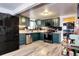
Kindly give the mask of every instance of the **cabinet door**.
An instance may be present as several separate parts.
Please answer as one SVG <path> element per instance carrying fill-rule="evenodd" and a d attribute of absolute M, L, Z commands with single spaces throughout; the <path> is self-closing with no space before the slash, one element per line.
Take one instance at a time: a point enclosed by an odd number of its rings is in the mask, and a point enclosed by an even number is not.
<path fill-rule="evenodd" d="M 46 20 L 41 20 L 41 26 L 44 27 L 45 25 Z"/>
<path fill-rule="evenodd" d="M 55 18 L 54 20 L 53 18 L 53 22 L 55 27 L 59 27 L 60 25 L 60 19 L 59 18 Z"/>
<path fill-rule="evenodd" d="M 26 27 L 30 25 L 30 21 L 29 18 L 21 16 L 19 18 L 19 25 L 26 25 Z"/>
<path fill-rule="evenodd" d="M 37 26 L 37 27 L 41 27 L 42 25 L 41 20 L 37 20 L 35 21 Z"/>
<path fill-rule="evenodd" d="M 40 39 L 40 33 L 32 33 L 31 36 L 32 37 L 32 41 L 36 41 Z"/>
<path fill-rule="evenodd" d="M 59 43 L 60 41 L 60 34 L 53 33 L 53 43 Z"/>
<path fill-rule="evenodd" d="M 19 44 L 22 45 L 26 43 L 26 38 L 25 34 L 19 34 Z"/>
<path fill-rule="evenodd" d="M 29 18 L 26 18 L 25 24 L 27 28 L 30 24 L 30 22 Z"/>
<path fill-rule="evenodd" d="M 19 25 L 25 25 L 26 21 L 25 17 L 20 16 L 19 19 Z"/>
<path fill-rule="evenodd" d="M 44 33 L 40 33 L 40 40 L 44 40 Z"/>

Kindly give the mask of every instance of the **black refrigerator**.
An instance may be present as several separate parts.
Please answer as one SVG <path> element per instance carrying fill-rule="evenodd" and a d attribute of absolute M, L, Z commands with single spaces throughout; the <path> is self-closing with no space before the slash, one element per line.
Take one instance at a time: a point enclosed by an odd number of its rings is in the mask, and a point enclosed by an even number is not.
<path fill-rule="evenodd" d="M 13 16 L 9 14 L 0 13 L 0 55 L 13 51 L 19 49 L 19 29 L 18 24 L 19 26 L 19 20 L 18 16 Z"/>

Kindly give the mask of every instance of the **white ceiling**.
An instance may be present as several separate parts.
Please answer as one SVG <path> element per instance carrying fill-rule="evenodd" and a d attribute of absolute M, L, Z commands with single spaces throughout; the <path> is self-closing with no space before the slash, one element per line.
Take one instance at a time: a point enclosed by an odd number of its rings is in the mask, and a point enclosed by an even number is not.
<path fill-rule="evenodd" d="M 0 12 L 4 13 L 8 13 L 14 15 L 22 12 L 30 8 L 39 4 L 38 2 L 38 4 L 34 3 L 0 3 Z"/>
<path fill-rule="evenodd" d="M 69 14 L 74 14 L 77 13 L 77 4 L 74 3 L 50 3 L 50 4 L 40 5 L 40 7 L 38 7 L 37 5 L 41 4 L 41 3 L 0 3 L 0 12 L 2 12 L 2 13 L 8 13 L 13 15 L 18 14 L 22 12 L 25 11 L 24 13 L 20 14 L 24 16 L 31 17 L 32 18 L 40 19 L 40 18 L 46 18 L 46 17 L 44 17 L 39 14 L 44 11 L 45 8 L 48 8 L 49 11 L 51 11 L 54 15 L 51 15 L 50 17 L 55 17 L 55 16 L 69 15 Z M 37 6 L 36 8 L 33 8 L 33 7 Z M 28 10 L 28 9 L 31 9 L 31 10 Z M 25 11 L 25 10 L 28 10 L 28 11 Z M 47 18 L 48 18 L 48 17 Z"/>
<path fill-rule="evenodd" d="M 73 3 L 51 3 L 49 4 L 43 5 L 39 7 L 37 6 L 38 7 L 34 9 L 34 8 L 28 11 L 26 11 L 23 13 L 21 15 L 30 17 L 36 19 L 47 18 L 49 18 L 52 17 L 50 18 L 54 17 L 67 15 L 76 14 L 77 12 L 77 4 Z M 39 14 L 44 11 L 45 8 L 48 8 L 49 11 L 53 13 L 53 15 L 46 17 L 48 16 L 44 17 Z"/>
<path fill-rule="evenodd" d="M 5 8 L 11 10 L 13 10 L 17 8 L 23 4 L 24 3 L 0 3 L 0 7 Z"/>

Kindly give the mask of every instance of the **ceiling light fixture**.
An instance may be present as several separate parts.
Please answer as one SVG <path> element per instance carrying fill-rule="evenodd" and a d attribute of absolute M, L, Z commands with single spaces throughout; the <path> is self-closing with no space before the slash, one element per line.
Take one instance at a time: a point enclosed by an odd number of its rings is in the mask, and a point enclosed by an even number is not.
<path fill-rule="evenodd" d="M 52 12 L 48 11 L 48 9 L 46 9 L 40 14 L 43 16 L 48 16 L 52 15 Z"/>

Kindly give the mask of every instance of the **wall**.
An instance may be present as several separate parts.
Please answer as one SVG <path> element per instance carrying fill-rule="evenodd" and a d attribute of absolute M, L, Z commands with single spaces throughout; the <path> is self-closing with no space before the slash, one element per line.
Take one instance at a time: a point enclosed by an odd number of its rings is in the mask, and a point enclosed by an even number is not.
<path fill-rule="evenodd" d="M 76 20 L 77 18 L 77 14 L 72 14 L 68 15 L 60 16 L 60 26 L 62 27 L 61 36 L 61 41 L 63 41 L 63 24 L 64 20 L 63 22 L 64 18 L 71 17 L 75 17 Z"/>

